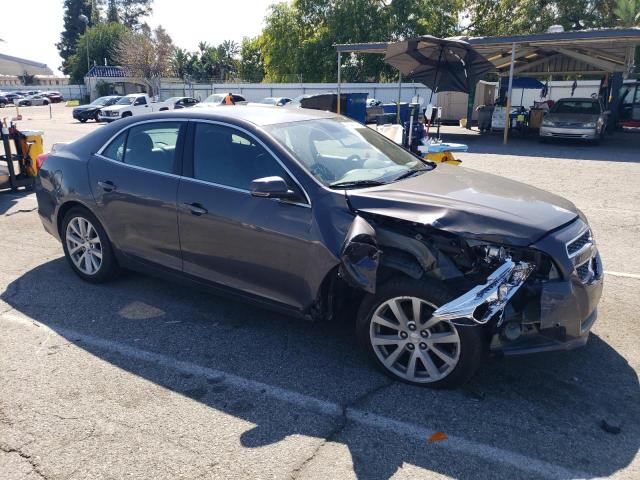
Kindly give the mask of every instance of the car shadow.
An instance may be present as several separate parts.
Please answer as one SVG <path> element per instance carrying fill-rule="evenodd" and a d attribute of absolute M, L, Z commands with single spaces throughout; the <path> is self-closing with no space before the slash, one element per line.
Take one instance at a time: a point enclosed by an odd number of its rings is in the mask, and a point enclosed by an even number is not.
<path fill-rule="evenodd" d="M 241 446 L 252 449 L 270 445 L 295 434 L 326 439 L 349 448 L 357 478 L 387 479 L 406 463 L 458 478 L 478 478 L 479 471 L 454 451 L 446 462 L 447 448 L 402 436 L 391 442 L 391 432 L 373 434 L 363 426 L 301 410 L 276 398 L 238 391 L 220 378 L 190 373 L 129 356 L 107 347 L 115 344 L 161 356 L 181 365 L 194 365 L 337 404 L 371 412 L 398 422 L 415 423 L 459 438 L 544 461 L 593 478 L 610 475 L 632 463 L 640 444 L 640 390 L 637 376 L 626 360 L 598 336 L 592 335 L 587 347 L 575 351 L 489 361 L 471 383 L 456 391 L 435 391 L 393 382 L 370 366 L 355 347 L 352 325 L 341 323 L 317 324 L 307 323 L 158 279 L 130 273 L 107 285 L 86 284 L 73 275 L 62 257 L 36 267 L 12 282 L 0 298 L 18 311 L 53 329 L 75 345 L 126 371 L 255 425 L 240 436 Z M 622 422 L 622 431 L 618 436 L 601 430 L 600 421 Z M 508 473 L 494 472 L 493 478 L 508 478 Z"/>
<path fill-rule="evenodd" d="M 462 143 L 468 145 L 470 153 L 489 154 L 516 156 L 543 157 L 557 159 L 601 161 L 636 163 L 640 162 L 638 151 L 640 147 L 640 132 L 618 131 L 606 135 L 599 145 L 588 142 L 566 139 L 554 139 L 543 143 L 539 142 L 537 132 L 529 132 L 526 136 L 510 135 L 507 145 L 504 145 L 502 132 L 485 133 L 481 134 L 476 130 L 469 131 L 449 127 L 441 135 L 442 139 L 447 142 Z"/>

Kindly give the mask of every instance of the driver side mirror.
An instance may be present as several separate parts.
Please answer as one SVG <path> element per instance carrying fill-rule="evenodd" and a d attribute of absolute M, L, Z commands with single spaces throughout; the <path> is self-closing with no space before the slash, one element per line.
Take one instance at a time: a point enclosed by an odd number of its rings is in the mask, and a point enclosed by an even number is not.
<path fill-rule="evenodd" d="M 286 199 L 290 200 L 297 198 L 297 194 L 289 188 L 285 180 L 277 176 L 273 176 L 269 177 L 265 177 L 256 179 L 251 182 L 251 195 L 257 197 L 269 198 Z"/>

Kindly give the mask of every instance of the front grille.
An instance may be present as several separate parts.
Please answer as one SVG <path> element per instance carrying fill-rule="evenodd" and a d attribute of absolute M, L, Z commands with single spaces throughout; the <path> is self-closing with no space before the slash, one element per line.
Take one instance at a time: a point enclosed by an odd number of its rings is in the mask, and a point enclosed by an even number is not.
<path fill-rule="evenodd" d="M 586 246 L 593 243 L 591 232 L 588 228 L 585 232 L 575 239 L 568 243 L 566 247 L 568 254 L 570 258 L 574 256 L 579 252 Z"/>
<path fill-rule="evenodd" d="M 590 258 L 590 260 L 577 268 L 576 270 L 581 281 L 584 282 L 588 281 L 591 275 L 590 270 L 590 264 L 592 260 Z"/>
<path fill-rule="evenodd" d="M 591 257 L 590 259 L 582 264 L 576 268 L 576 272 L 582 283 L 587 283 L 591 282 L 593 278 L 598 278 L 601 276 L 601 272 L 599 272 L 597 257 Z"/>

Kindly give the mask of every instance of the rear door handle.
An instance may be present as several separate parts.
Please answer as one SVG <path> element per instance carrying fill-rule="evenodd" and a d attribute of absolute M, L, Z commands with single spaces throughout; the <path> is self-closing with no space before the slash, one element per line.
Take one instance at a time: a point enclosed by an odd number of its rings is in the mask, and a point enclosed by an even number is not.
<path fill-rule="evenodd" d="M 97 182 L 100 187 L 106 192 L 110 192 L 116 190 L 116 186 L 113 182 L 109 180 L 104 180 L 106 181 L 99 181 Z"/>
<path fill-rule="evenodd" d="M 190 210 L 193 215 L 199 216 L 208 213 L 208 210 L 204 208 L 201 204 L 195 202 L 193 203 L 183 203 L 183 206 L 189 210 Z"/>

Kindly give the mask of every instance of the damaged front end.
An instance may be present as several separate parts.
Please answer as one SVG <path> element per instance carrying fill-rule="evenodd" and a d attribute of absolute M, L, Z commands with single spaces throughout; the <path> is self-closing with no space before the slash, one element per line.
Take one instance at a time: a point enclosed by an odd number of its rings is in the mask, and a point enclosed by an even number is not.
<path fill-rule="evenodd" d="M 507 257 L 502 264 L 488 276 L 486 282 L 473 288 L 459 297 L 440 307 L 432 315 L 441 320 L 446 320 L 465 325 L 475 323 L 483 325 L 487 323 L 498 314 L 497 326 L 501 325 L 506 304 L 522 286 L 533 269 L 533 264 L 525 262 L 515 262 Z"/>
<path fill-rule="evenodd" d="M 552 232 L 536 244 L 526 248 L 492 244 L 475 238 L 470 239 L 428 226 L 378 215 L 356 216 L 343 247 L 339 274 L 352 287 L 374 294 L 376 285 L 385 281 L 387 277 L 401 273 L 417 280 L 428 278 L 442 282 L 452 294 L 452 300 L 436 309 L 433 316 L 460 326 L 475 326 L 486 329 L 492 351 L 496 353 L 513 354 L 572 348 L 584 344 L 596 316 L 596 306 L 602 290 L 602 266 L 592 238 L 582 233 L 579 256 L 568 255 L 576 233 L 587 231 L 588 227 L 581 219 L 556 232 Z"/>

